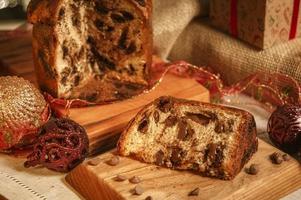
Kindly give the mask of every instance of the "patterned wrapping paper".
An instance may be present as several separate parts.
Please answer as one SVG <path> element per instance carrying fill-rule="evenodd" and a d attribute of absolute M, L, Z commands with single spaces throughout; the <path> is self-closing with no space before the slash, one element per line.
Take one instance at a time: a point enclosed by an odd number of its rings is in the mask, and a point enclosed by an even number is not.
<path fill-rule="evenodd" d="M 301 11 L 297 16 L 301 4 L 298 5 L 299 0 L 222 0 L 210 0 L 210 16 L 211 24 L 221 30 L 235 35 L 235 31 L 233 31 L 233 26 L 237 23 L 237 37 L 242 40 L 247 42 L 252 45 L 264 49 L 286 42 L 294 38 L 301 37 Z M 296 29 L 296 35 L 292 29 L 295 25 Z M 293 20 L 293 13 L 295 13 L 295 24 Z"/>

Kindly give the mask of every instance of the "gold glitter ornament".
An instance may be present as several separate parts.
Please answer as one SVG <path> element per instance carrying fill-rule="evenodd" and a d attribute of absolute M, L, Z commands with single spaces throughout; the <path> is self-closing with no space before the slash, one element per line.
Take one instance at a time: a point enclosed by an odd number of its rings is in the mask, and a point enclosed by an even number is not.
<path fill-rule="evenodd" d="M 0 76 L 0 150 L 7 150 L 13 147 L 20 147 L 25 145 L 31 143 L 36 136 L 38 131 L 39 127 L 49 120 L 50 116 L 50 110 L 48 105 L 43 96 L 35 86 L 25 79 L 13 76 Z"/>

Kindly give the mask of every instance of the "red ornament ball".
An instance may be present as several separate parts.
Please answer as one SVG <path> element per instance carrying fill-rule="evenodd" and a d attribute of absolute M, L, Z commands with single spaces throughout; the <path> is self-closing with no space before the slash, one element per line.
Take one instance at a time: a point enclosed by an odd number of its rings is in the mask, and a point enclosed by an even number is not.
<path fill-rule="evenodd" d="M 89 144 L 88 138 L 85 129 L 81 126 L 75 122 L 71 120 L 66 118 L 56 119 L 51 120 L 40 128 L 39 134 L 40 134 L 36 144 L 35 144 L 33 152 L 27 157 L 27 160 L 24 164 L 25 167 L 32 167 L 40 165 L 52 170 L 62 172 L 67 172 L 73 169 L 79 164 L 88 156 Z"/>
<path fill-rule="evenodd" d="M 271 140 L 274 144 L 283 150 L 290 153 L 295 153 L 301 150 L 301 106 L 297 105 L 284 105 L 275 110 L 271 116 L 268 123 L 268 133 Z"/>

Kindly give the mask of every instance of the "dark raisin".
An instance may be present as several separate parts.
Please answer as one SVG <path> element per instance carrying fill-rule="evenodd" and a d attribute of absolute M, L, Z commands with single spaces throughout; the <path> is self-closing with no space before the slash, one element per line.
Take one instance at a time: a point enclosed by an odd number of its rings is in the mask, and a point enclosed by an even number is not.
<path fill-rule="evenodd" d="M 172 115 L 168 117 L 165 121 L 166 122 L 164 122 L 166 127 L 173 127 L 175 124 L 176 126 L 176 124 L 178 120 L 176 116 L 172 116 Z"/>
<path fill-rule="evenodd" d="M 155 163 L 160 166 L 164 164 L 164 152 L 161 150 L 159 150 L 155 155 Z"/>
<path fill-rule="evenodd" d="M 113 13 L 112 12 L 111 17 L 113 21 L 113 22 L 118 23 L 125 23 L 126 22 L 125 18 L 121 15 L 119 14 Z"/>
<path fill-rule="evenodd" d="M 128 30 L 129 32 L 128 28 L 125 28 L 122 32 L 118 42 L 118 47 L 122 49 L 126 49 L 127 48 L 127 44 Z"/>
<path fill-rule="evenodd" d="M 96 1 L 95 5 L 95 9 L 99 14 L 103 14 L 104 15 L 108 14 L 110 10 L 106 7 L 105 6 L 101 1 Z"/>
<path fill-rule="evenodd" d="M 58 20 L 64 19 L 63 18 L 65 14 L 65 8 L 64 7 L 59 10 Z"/>
<path fill-rule="evenodd" d="M 138 131 L 145 134 L 146 133 L 148 129 L 148 125 L 149 123 L 147 117 L 144 117 L 141 121 L 138 127 Z"/>
<path fill-rule="evenodd" d="M 134 15 L 127 11 L 120 11 L 120 12 L 123 16 L 125 20 L 129 21 L 134 20 Z"/>
<path fill-rule="evenodd" d="M 126 50 L 126 54 L 130 54 L 134 53 L 137 49 L 136 45 L 134 41 L 132 41 L 129 46 Z"/>
<path fill-rule="evenodd" d="M 156 124 L 157 123 L 158 123 L 160 119 L 159 113 L 156 109 L 156 112 L 155 110 L 153 116 Z"/>
<path fill-rule="evenodd" d="M 94 22 L 94 26 L 95 25 L 97 29 L 102 30 L 104 29 L 105 25 L 105 24 L 102 20 L 98 19 Z"/>
<path fill-rule="evenodd" d="M 171 109 L 172 108 L 172 104 L 171 99 L 167 98 L 161 98 L 158 103 L 158 106 L 159 110 L 165 113 L 169 112 Z"/>
<path fill-rule="evenodd" d="M 146 5 L 146 4 L 145 0 L 135 0 L 140 6 L 145 7 Z"/>

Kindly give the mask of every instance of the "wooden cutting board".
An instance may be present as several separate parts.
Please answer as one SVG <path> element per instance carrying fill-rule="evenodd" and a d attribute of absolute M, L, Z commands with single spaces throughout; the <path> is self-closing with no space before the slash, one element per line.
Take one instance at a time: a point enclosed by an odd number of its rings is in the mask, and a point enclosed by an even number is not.
<path fill-rule="evenodd" d="M 256 175 L 249 175 L 242 171 L 233 181 L 226 181 L 203 177 L 189 172 L 172 170 L 142 163 L 128 158 L 121 158 L 120 163 L 116 166 L 110 166 L 106 163 L 115 153 L 107 153 L 97 157 L 101 160 L 99 166 L 91 166 L 86 163 L 82 164 L 66 176 L 67 182 L 88 200 L 92 200 L 99 199 L 103 200 L 138 199 L 142 200 L 148 196 L 152 196 L 154 200 L 180 200 L 191 199 L 205 200 L 209 199 L 218 200 L 226 199 L 245 200 L 251 200 L 255 199 L 266 200 L 278 199 L 300 188 L 301 184 L 301 168 L 299 163 L 293 159 L 280 165 L 275 165 L 270 162 L 269 155 L 279 150 L 260 140 L 258 151 L 247 165 L 248 167 L 251 163 L 258 164 L 260 172 Z M 123 182 L 117 182 L 114 178 L 118 175 L 123 175 L 129 178 L 134 176 L 138 176 L 143 180 L 140 184 L 144 189 L 144 193 L 140 196 L 133 195 L 132 191 L 135 186 L 127 180 Z M 199 196 L 195 197 L 188 197 L 188 193 L 197 187 L 200 189 Z"/>
<path fill-rule="evenodd" d="M 158 97 L 165 95 L 171 95 L 176 97 L 207 102 L 209 101 L 209 92 L 195 81 L 191 79 L 182 78 L 167 74 L 161 84 L 154 90 L 147 94 L 142 95 L 133 99 L 128 100 L 112 104 L 100 106 L 96 106 L 85 108 L 70 109 L 70 118 L 82 125 L 87 131 L 90 142 L 90 152 L 91 154 L 111 148 L 115 145 L 120 133 L 130 120 L 142 107 Z M 29 33 L 23 37 L 19 37 L 12 40 L 7 40 L 0 43 L 0 60 L 2 63 L 2 67 L 0 62 L 0 74 L 17 75 L 36 83 L 31 52 L 31 34 Z"/>

